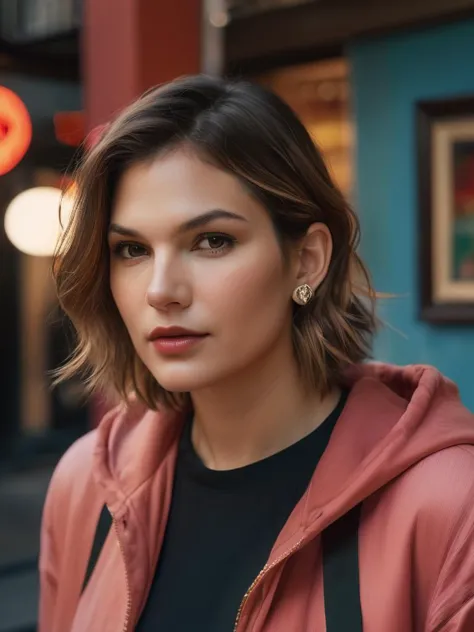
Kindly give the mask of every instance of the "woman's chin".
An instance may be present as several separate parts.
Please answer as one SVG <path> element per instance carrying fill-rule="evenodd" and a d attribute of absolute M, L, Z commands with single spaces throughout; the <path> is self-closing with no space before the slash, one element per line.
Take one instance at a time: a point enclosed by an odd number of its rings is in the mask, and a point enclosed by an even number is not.
<path fill-rule="evenodd" d="M 154 372 L 154 377 L 163 388 L 169 392 L 174 393 L 187 393 L 199 390 L 211 386 L 216 380 L 207 379 L 202 373 L 198 377 L 196 373 L 192 374 L 187 374 L 184 372 L 175 372 L 162 371 L 158 372 Z"/>

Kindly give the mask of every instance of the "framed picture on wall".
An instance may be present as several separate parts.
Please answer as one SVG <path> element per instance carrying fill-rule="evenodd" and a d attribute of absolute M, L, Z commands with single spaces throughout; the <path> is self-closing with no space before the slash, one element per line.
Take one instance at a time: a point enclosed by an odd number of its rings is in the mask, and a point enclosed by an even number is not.
<path fill-rule="evenodd" d="M 418 164 L 419 190 L 419 227 L 421 319 L 433 323 L 474 323 L 474 100 L 474 96 L 447 100 L 417 103 Z"/>

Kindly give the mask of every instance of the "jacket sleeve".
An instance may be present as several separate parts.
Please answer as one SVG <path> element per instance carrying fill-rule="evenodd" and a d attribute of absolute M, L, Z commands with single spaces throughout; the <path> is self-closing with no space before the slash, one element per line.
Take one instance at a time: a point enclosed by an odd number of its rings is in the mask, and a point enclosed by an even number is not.
<path fill-rule="evenodd" d="M 77 584 L 81 582 L 82 578 L 77 566 L 77 557 L 82 554 L 81 546 L 84 524 L 84 519 L 79 523 L 73 516 L 86 516 L 94 504 L 101 501 L 93 496 L 94 485 L 92 485 L 91 472 L 92 455 L 95 445 L 95 432 L 92 431 L 79 439 L 67 450 L 58 463 L 51 479 L 43 510 L 40 540 L 39 573 L 40 579 L 39 612 L 38 632 L 52 632 L 58 629 L 62 632 L 66 629 L 63 621 L 69 621 L 74 615 L 77 597 Z M 71 542 L 76 542 L 73 554 L 71 552 Z"/>
<path fill-rule="evenodd" d="M 54 629 L 53 623 L 58 585 L 58 567 L 57 544 L 54 529 L 54 521 L 55 505 L 58 503 L 55 477 L 56 472 L 51 480 L 43 510 L 40 540 L 39 572 L 40 582 L 39 617 L 38 632 L 48 632 Z"/>
<path fill-rule="evenodd" d="M 474 486 L 471 486 L 470 493 L 466 495 L 466 503 L 458 521 L 453 528 L 451 541 L 445 555 L 444 562 L 440 572 L 427 616 L 425 632 L 474 632 Z"/>
<path fill-rule="evenodd" d="M 449 620 L 444 623 L 440 629 L 440 632 L 472 632 L 474 629 L 474 597 L 470 597 Z"/>

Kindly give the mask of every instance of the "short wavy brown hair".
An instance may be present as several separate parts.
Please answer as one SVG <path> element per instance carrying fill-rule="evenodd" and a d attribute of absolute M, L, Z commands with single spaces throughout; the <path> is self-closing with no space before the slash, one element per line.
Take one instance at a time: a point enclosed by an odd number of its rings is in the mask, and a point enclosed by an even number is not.
<path fill-rule="evenodd" d="M 99 141 L 85 156 L 76 174 L 77 196 L 72 219 L 64 233 L 54 258 L 53 269 L 60 304 L 72 321 L 77 333 L 76 351 L 57 374 L 57 382 L 82 371 L 89 389 L 111 390 L 126 400 L 132 392 L 153 409 L 160 405 L 180 407 L 188 395 L 169 393 L 159 385 L 138 357 L 112 297 L 109 282 L 109 258 L 107 234 L 115 192 L 120 178 L 131 165 L 151 159 L 163 151 L 182 145 L 190 146 L 202 159 L 236 176 L 246 189 L 269 213 L 284 255 L 302 237 L 313 222 L 323 222 L 329 227 L 333 241 L 333 252 L 327 276 L 308 305 L 294 308 L 293 325 L 294 352 L 305 384 L 324 393 L 340 380 L 344 370 L 368 357 L 376 325 L 374 292 L 367 272 L 356 251 L 359 239 L 359 220 L 332 180 L 317 148 L 303 125 L 292 110 L 274 94 L 255 84 L 198 75 L 179 79 L 149 91 L 120 114 L 108 127 Z"/>

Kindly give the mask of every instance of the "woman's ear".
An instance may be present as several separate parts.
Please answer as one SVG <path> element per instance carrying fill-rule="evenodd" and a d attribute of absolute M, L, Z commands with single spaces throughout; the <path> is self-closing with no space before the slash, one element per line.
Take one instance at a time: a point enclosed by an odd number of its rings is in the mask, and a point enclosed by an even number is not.
<path fill-rule="evenodd" d="M 299 258 L 297 270 L 297 284 L 308 284 L 315 292 L 323 281 L 327 274 L 332 255 L 333 246 L 332 237 L 328 227 L 322 223 L 313 223 L 300 243 L 299 252 Z"/>

